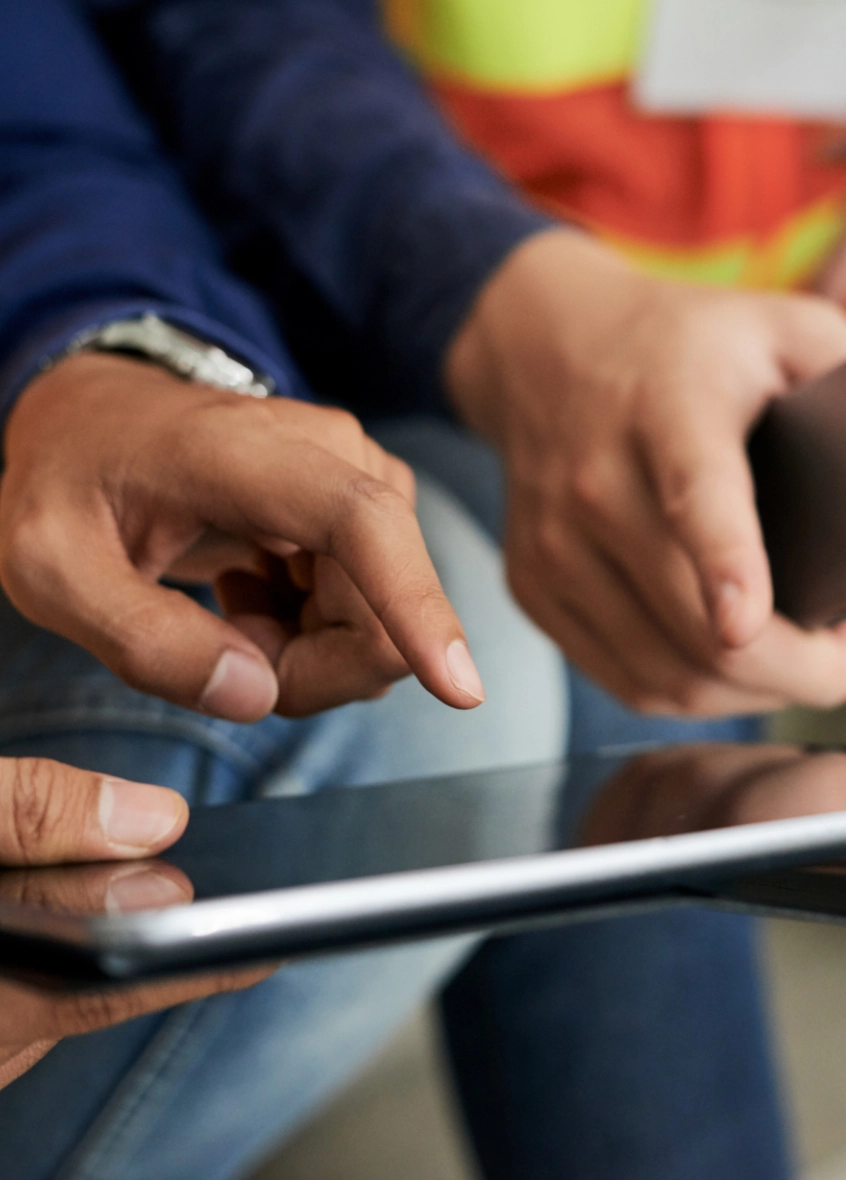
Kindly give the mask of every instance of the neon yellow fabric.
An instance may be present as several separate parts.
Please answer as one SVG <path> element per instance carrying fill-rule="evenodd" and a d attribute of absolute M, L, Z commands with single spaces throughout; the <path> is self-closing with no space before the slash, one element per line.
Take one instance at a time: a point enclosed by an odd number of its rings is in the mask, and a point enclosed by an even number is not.
<path fill-rule="evenodd" d="M 737 134 L 730 134 L 732 121 L 723 116 L 726 134 L 703 134 L 713 120 L 654 120 L 631 109 L 626 82 L 634 73 L 654 0 L 382 0 L 388 33 L 430 84 L 457 129 L 533 199 L 561 217 L 577 219 L 652 274 L 709 284 L 786 289 L 807 284 L 844 233 L 844 174 L 819 158 L 811 128 L 774 127 L 737 118 Z M 656 215 L 664 192 L 678 190 L 678 208 Z M 680 244 L 689 228 L 690 244 Z"/>
<path fill-rule="evenodd" d="M 594 227 L 597 235 L 623 253 L 644 270 L 659 277 L 722 286 L 737 286 L 750 288 L 795 289 L 810 281 L 823 260 L 833 250 L 844 231 L 844 214 L 841 200 L 829 198 L 804 211 L 783 225 L 769 241 L 764 242 L 747 239 L 688 249 L 667 249 L 617 235 L 600 227 Z"/>
<path fill-rule="evenodd" d="M 479 87 L 530 93 L 559 92 L 619 80 L 631 75 L 638 57 L 649 0 L 382 0 L 387 28 L 394 39 L 426 75 L 452 78 Z"/>

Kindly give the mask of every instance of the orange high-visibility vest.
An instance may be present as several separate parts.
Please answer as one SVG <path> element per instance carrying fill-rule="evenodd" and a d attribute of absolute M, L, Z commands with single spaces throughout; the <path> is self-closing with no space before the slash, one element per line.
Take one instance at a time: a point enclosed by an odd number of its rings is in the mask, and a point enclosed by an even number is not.
<path fill-rule="evenodd" d="M 629 99 L 629 84 L 639 58 L 650 0 L 382 0 L 388 32 L 425 78 L 456 130 L 538 205 L 558 216 L 582 223 L 655 273 L 713 283 L 774 287 L 799 287 L 811 278 L 846 227 L 846 159 L 841 136 L 825 126 L 777 118 L 736 116 L 658 117 L 638 112 Z"/>

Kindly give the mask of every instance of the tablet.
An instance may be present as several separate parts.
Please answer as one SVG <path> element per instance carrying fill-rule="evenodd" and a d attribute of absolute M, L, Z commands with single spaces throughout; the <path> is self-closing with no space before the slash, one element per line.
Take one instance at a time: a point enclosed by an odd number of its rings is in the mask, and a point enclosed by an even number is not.
<path fill-rule="evenodd" d="M 846 523 L 846 364 L 826 374 L 800 385 L 785 396 L 774 399 L 754 429 L 747 445 L 755 485 L 757 508 L 769 560 L 777 611 L 809 628 L 832 625 L 846 616 L 846 550 L 840 542 Z"/>
<path fill-rule="evenodd" d="M 143 889 L 132 899 L 132 874 L 124 880 L 119 910 L 108 903 L 110 877 L 127 871 L 125 864 L 1 871 L 0 876 L 0 971 L 47 986 L 85 986 L 339 951 L 467 931 L 503 932 L 539 922 L 585 920 L 660 905 L 702 903 L 833 918 L 846 917 L 846 752 L 778 746 L 700 745 L 574 759 L 566 763 L 369 787 L 324 789 L 310 795 L 195 809 L 182 840 L 149 867 L 180 883 L 185 902 L 163 908 L 152 907 Z"/>

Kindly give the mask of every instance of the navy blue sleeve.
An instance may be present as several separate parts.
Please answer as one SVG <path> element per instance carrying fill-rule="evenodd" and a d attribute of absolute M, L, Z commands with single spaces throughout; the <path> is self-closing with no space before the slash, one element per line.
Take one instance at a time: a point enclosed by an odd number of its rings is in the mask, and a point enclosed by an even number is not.
<path fill-rule="evenodd" d="M 218 246 L 158 149 L 155 139 L 124 93 L 113 67 L 79 8 L 62 0 L 3 0 L 0 42 L 0 415 L 4 414 L 25 382 L 82 330 L 123 316 L 152 311 L 218 344 L 274 378 L 282 391 L 291 392 L 290 367 L 273 321 L 260 300 L 227 273 L 218 256 Z"/>
<path fill-rule="evenodd" d="M 445 348 L 485 280 L 517 242 L 551 224 L 457 140 L 418 81 L 383 38 L 371 0 L 145 0 L 143 8 L 148 59 L 138 65 L 149 76 L 152 61 L 164 118 L 174 132 L 174 148 L 188 165 L 194 190 L 209 202 L 219 223 L 237 237 L 238 226 L 263 229 L 308 280 L 344 328 L 391 369 L 398 410 L 431 405 L 440 397 L 440 372 Z"/>

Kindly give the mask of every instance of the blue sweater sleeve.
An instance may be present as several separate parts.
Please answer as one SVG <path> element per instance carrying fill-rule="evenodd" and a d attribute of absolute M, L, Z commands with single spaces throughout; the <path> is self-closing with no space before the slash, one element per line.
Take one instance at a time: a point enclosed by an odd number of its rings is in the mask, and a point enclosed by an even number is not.
<path fill-rule="evenodd" d="M 154 137 L 133 107 L 83 13 L 64 0 L 4 0 L 0 44 L 0 416 L 6 412 L 26 380 L 82 330 L 127 315 L 151 310 L 217 343 L 273 377 L 282 391 L 291 392 L 290 368 L 273 321 L 259 299 L 229 275 L 221 264 L 216 243 L 158 150 Z"/>
<path fill-rule="evenodd" d="M 351 336 L 391 374 L 397 410 L 431 405 L 440 395 L 440 372 L 445 348 L 483 282 L 517 242 L 551 224 L 459 142 L 419 83 L 383 38 L 372 0 L 145 0 L 142 8 L 147 58 L 136 63 L 138 77 L 155 75 L 163 124 L 171 127 L 174 148 L 189 168 L 192 185 L 231 236 L 260 229 L 280 247 Z"/>

